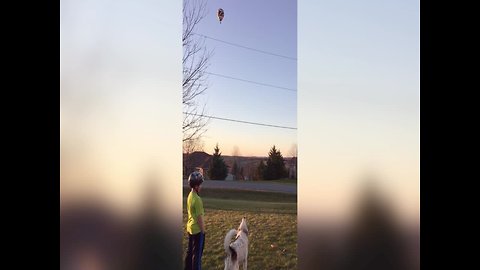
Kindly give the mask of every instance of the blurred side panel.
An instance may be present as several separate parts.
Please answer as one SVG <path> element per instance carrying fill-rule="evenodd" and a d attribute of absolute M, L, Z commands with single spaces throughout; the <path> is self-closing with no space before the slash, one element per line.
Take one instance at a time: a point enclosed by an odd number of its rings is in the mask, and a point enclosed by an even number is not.
<path fill-rule="evenodd" d="M 298 256 L 300 269 L 420 269 L 420 202 L 419 63 L 419 0 L 399 1 L 344 1 L 299 1 L 298 6 L 298 185 Z"/>
<path fill-rule="evenodd" d="M 181 92 L 181 57 L 182 1 L 127 1 L 89 0 L 84 1 L 62 0 L 60 4 L 61 9 L 60 96 L 60 201 L 60 259 L 61 269 L 179 269 L 182 264 L 182 199 Z"/>

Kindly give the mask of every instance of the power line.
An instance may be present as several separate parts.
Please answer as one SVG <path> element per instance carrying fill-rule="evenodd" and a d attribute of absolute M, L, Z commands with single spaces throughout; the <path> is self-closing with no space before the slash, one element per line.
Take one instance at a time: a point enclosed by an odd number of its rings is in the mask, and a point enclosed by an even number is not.
<path fill-rule="evenodd" d="M 278 86 L 269 84 L 262 83 L 254 81 L 247 80 L 239 78 L 229 76 L 205 71 L 206 74 L 209 74 L 217 76 L 235 80 L 251 83 L 264 86 L 276 88 L 289 91 L 296 92 L 298 91 L 295 89 Z"/>
<path fill-rule="evenodd" d="M 266 124 L 255 122 L 251 122 L 239 120 L 218 117 L 200 114 L 197 114 L 184 112 L 184 114 L 189 115 L 203 117 L 208 118 L 221 120 L 235 122 L 249 124 L 262 126 L 266 126 L 270 127 L 288 129 L 297 130 L 297 128 L 292 127 L 280 126 L 276 125 Z"/>
<path fill-rule="evenodd" d="M 297 58 L 287 56 L 274 53 L 266 51 L 253 48 L 229 42 L 215 38 L 204 35 L 203 34 L 193 33 L 199 36 L 220 42 L 234 46 L 250 50 L 266 54 L 274 56 L 280 57 L 291 60 L 297 61 Z"/>

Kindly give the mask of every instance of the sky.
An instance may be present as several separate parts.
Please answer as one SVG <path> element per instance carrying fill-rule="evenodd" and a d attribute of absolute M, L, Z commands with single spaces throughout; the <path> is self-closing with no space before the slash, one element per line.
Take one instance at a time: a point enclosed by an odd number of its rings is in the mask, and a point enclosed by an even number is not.
<path fill-rule="evenodd" d="M 202 98 L 206 101 L 208 113 L 219 117 L 295 127 L 299 130 L 286 130 L 212 120 L 205 138 L 205 151 L 213 152 L 212 145 L 218 142 L 222 153 L 228 155 L 237 145 L 241 155 L 266 154 L 273 143 L 286 155 L 293 143 L 298 143 L 298 204 L 299 232 L 304 225 L 347 217 L 355 197 L 361 189 L 364 174 L 377 175 L 378 184 L 395 204 L 406 222 L 419 222 L 420 177 L 419 56 L 419 1 L 406 0 L 328 1 L 298 1 L 278 1 L 268 4 L 264 1 L 253 4 L 249 1 L 209 1 L 211 14 L 202 22 L 199 33 L 248 47 L 298 58 L 297 62 L 249 51 L 209 40 L 207 44 L 215 50 L 210 72 L 299 90 L 297 93 L 210 76 L 211 86 Z M 60 50 L 60 180 L 62 201 L 80 193 L 106 197 L 121 208 L 138 205 L 142 180 L 148 176 L 158 180 L 162 204 L 170 221 L 181 223 L 182 133 L 181 83 L 182 79 L 182 5 L 181 1 L 124 1 L 90 0 L 83 1 L 61 0 Z M 225 20 L 219 25 L 215 12 L 221 6 L 225 11 Z"/>
<path fill-rule="evenodd" d="M 274 88 L 209 74 L 208 79 L 209 87 L 199 101 L 206 106 L 206 114 L 213 116 L 251 122 L 297 128 L 297 122 L 297 36 L 297 2 L 288 0 L 274 0 L 258 1 L 248 0 L 246 1 L 207 1 L 206 16 L 194 31 L 199 34 L 210 37 L 205 39 L 205 45 L 213 54 L 207 72 L 290 89 Z M 237 147 L 241 156 L 266 156 L 273 145 L 285 156 L 290 156 L 292 147 L 297 143 L 297 130 L 269 127 L 212 119 L 203 140 L 206 153 L 212 153 L 217 142 L 224 155 L 231 155 Z M 231 43 L 291 58 L 286 58 L 258 52 L 224 43 Z M 217 17 L 217 11 L 220 7 L 224 10 L 225 16 L 221 24 Z"/>

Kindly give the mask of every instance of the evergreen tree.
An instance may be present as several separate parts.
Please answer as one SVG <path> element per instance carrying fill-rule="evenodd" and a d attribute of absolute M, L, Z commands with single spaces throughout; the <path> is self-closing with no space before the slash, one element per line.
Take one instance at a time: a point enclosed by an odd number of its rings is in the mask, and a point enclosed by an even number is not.
<path fill-rule="evenodd" d="M 288 173 L 286 169 L 284 159 L 280 151 L 276 149 L 274 144 L 269 153 L 269 156 L 265 170 L 264 177 L 265 180 L 272 180 L 284 178 L 288 176 Z"/>
<path fill-rule="evenodd" d="M 212 161 L 209 168 L 209 175 L 210 179 L 215 180 L 225 180 L 226 177 L 228 173 L 228 166 L 226 165 L 224 160 L 219 150 L 218 143 L 217 144 L 214 150 L 215 151 L 212 158 Z"/>

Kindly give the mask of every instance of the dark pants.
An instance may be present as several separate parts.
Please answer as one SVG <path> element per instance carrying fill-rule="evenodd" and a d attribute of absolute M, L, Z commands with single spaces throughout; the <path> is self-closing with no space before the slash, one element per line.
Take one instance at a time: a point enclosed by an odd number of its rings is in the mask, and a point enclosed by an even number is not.
<path fill-rule="evenodd" d="M 189 238 L 188 247 L 185 259 L 185 270 L 201 270 L 201 260 L 203 252 L 204 245 L 205 239 L 205 234 L 200 232 L 201 233 L 193 234 L 195 235 L 188 234 Z"/>

